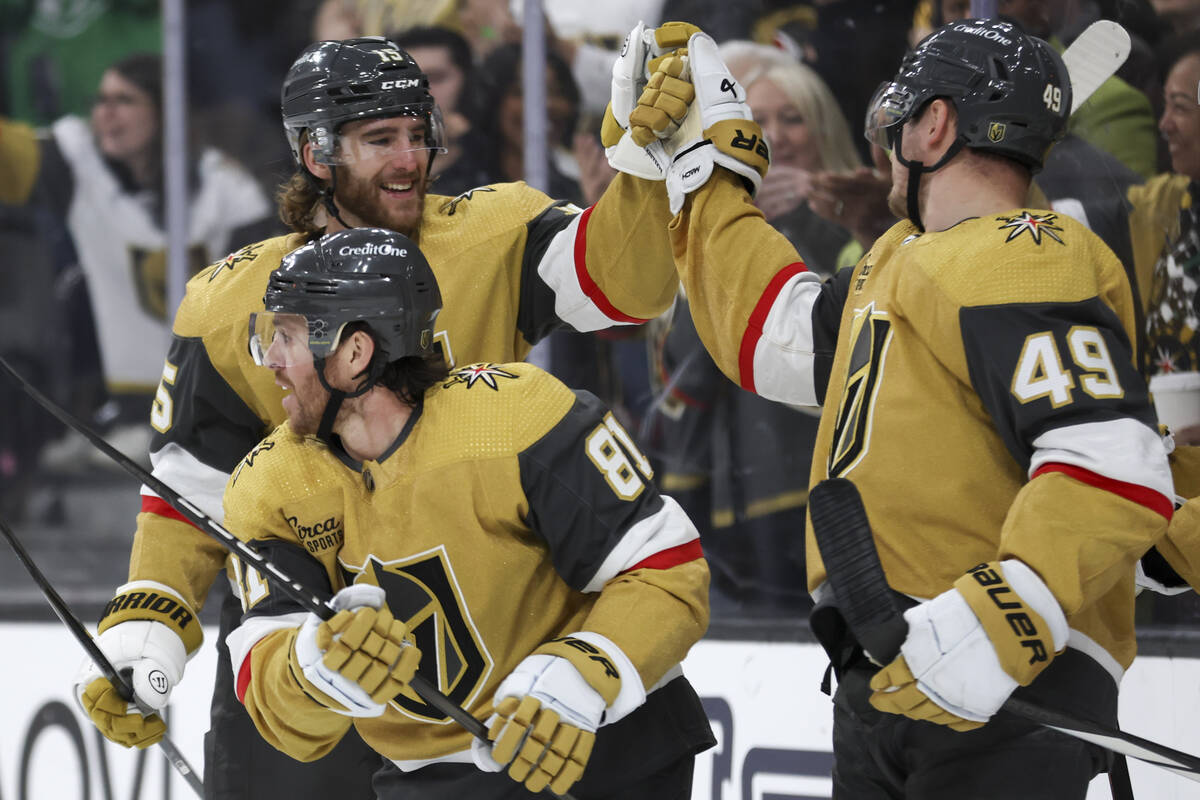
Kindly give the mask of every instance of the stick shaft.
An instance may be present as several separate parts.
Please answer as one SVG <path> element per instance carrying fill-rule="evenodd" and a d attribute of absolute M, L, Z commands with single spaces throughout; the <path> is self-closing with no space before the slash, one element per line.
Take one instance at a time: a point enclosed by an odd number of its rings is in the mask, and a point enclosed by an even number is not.
<path fill-rule="evenodd" d="M 59 618 L 113 686 L 121 698 L 128 702 L 135 702 L 134 692 L 132 687 L 99 648 L 84 626 L 46 578 L 8 524 L 0 518 L 0 530 Z M 164 734 L 157 744 L 163 754 L 201 799 L 205 796 L 201 778 L 168 736 Z"/>
<path fill-rule="evenodd" d="M 848 626 L 860 644 L 878 663 L 885 664 L 894 659 L 904 638 L 896 632 L 908 628 L 894 601 L 886 600 L 884 593 L 890 594 L 885 574 L 879 561 L 865 508 L 855 485 L 847 479 L 833 478 L 821 482 L 810 491 L 809 505 L 815 537 L 826 568 L 827 579 Z M 1169 770 L 1195 781 L 1200 781 L 1200 758 L 1113 728 L 1010 696 L 1003 706 L 1005 711 L 1113 751 Z M 866 642 L 881 643 L 872 651 Z"/>

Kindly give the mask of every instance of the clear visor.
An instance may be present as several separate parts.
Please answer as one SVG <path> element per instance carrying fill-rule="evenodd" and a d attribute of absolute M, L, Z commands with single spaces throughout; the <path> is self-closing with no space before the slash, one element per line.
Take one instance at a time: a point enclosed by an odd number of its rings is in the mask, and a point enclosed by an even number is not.
<path fill-rule="evenodd" d="M 422 116 L 400 116 L 368 121 L 365 126 L 357 128 L 349 135 L 337 134 L 333 155 L 322 159 L 324 163 L 335 165 L 347 165 L 357 163 L 382 163 L 396 159 L 406 153 L 412 153 L 424 163 L 430 154 L 446 154 L 444 126 L 440 110 L 436 105 L 430 115 L 430 123 L 427 130 Z"/>
<path fill-rule="evenodd" d="M 304 315 L 278 312 L 258 312 L 250 314 L 249 327 L 249 349 L 256 364 L 274 369 L 294 366 L 312 362 L 314 357 L 324 357 L 336 349 L 344 325 L 339 325 L 334 331 L 323 319 L 309 318 Z"/>
<path fill-rule="evenodd" d="M 868 107 L 864 127 L 864 135 L 868 141 L 886 150 L 891 148 L 891 138 L 895 129 L 906 121 L 913 110 L 916 95 L 911 89 L 895 82 L 883 82 L 876 91 Z"/>

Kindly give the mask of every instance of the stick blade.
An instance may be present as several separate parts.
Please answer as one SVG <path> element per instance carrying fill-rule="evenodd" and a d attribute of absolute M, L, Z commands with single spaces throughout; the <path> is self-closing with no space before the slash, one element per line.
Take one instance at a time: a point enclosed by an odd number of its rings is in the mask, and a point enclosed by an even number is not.
<path fill-rule="evenodd" d="M 1098 88 L 1120 68 L 1130 54 L 1131 42 L 1129 35 L 1121 25 L 1111 20 L 1100 20 L 1093 23 L 1081 33 L 1063 53 L 1062 58 L 1067 68 L 1073 95 L 1071 113 L 1075 112 Z"/>
<path fill-rule="evenodd" d="M 888 584 L 877 551 L 864 505 L 856 486 L 844 477 L 822 480 L 810 492 L 808 505 L 815 537 L 838 608 L 857 641 L 876 662 L 886 664 L 896 656 L 907 633 L 907 626 L 895 596 Z"/>

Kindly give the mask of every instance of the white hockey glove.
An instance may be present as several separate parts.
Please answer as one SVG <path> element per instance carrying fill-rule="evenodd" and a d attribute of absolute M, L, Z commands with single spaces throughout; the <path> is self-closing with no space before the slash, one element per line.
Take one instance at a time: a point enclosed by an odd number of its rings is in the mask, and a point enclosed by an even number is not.
<path fill-rule="evenodd" d="M 668 22 L 656 29 L 648 29 L 640 21 L 625 39 L 621 52 L 612 67 L 612 91 L 610 103 L 606 108 L 601 127 L 601 140 L 610 164 L 615 169 L 639 177 L 652 180 L 664 180 L 667 160 L 661 144 L 656 143 L 648 150 L 635 143 L 628 132 L 630 116 L 649 80 L 664 55 L 682 53 L 689 37 L 700 30 L 687 22 Z"/>
<path fill-rule="evenodd" d="M 165 725 L 157 712 L 166 707 L 173 687 L 181 680 L 189 655 L 199 647 L 203 635 L 195 615 L 179 595 L 164 584 L 139 580 L 120 587 L 115 598 L 108 604 L 98 628 L 96 643 L 117 671 L 123 674 L 134 689 L 134 703 L 124 700 L 110 681 L 89 658 L 81 667 L 74 683 L 75 697 L 85 712 L 105 737 L 121 746 L 143 748 L 157 743 L 165 733 Z"/>
<path fill-rule="evenodd" d="M 325 622 L 311 612 L 298 631 L 291 655 L 293 675 L 314 699 L 337 713 L 353 717 L 376 717 L 383 714 L 389 701 L 408 685 L 416 671 L 421 656 L 405 624 L 395 619 L 386 605 L 386 595 L 380 587 L 364 584 L 356 584 L 339 590 L 331 604 L 339 613 Z"/>
<path fill-rule="evenodd" d="M 769 166 L 769 150 L 759 125 L 755 123 L 745 99 L 745 90 L 733 77 L 721 59 L 715 42 L 705 33 L 695 33 L 688 41 L 686 56 L 669 56 L 663 59 L 639 101 L 639 108 L 630 119 L 656 118 L 660 113 L 666 113 L 668 104 L 663 97 L 673 94 L 681 84 L 690 80 L 695 92 L 694 107 L 699 110 L 700 136 L 679 135 L 691 128 L 685 121 L 682 130 L 664 141 L 664 147 L 672 162 L 667 170 L 666 183 L 672 213 L 677 214 L 682 208 L 685 196 L 707 182 L 715 164 L 724 167 L 743 177 L 751 196 L 756 193 Z M 644 135 L 635 125 L 634 136 L 640 138 Z M 684 101 L 688 93 L 684 92 L 675 100 Z M 640 113 L 643 106 L 649 108 L 644 117 Z"/>
<path fill-rule="evenodd" d="M 508 766 L 508 775 L 536 794 L 548 786 L 556 794 L 564 794 L 584 773 L 598 726 L 616 721 L 644 702 L 645 692 L 634 666 L 615 644 L 597 633 L 581 632 L 547 642 L 523 660 L 498 688 L 494 700 L 495 712 L 487 721 L 491 746 L 477 739 L 472 744 L 472 756 L 478 767 L 486 771 L 499 771 Z"/>
<path fill-rule="evenodd" d="M 872 678 L 870 703 L 879 710 L 945 725 L 961 732 L 980 727 L 998 710 L 1018 686 L 1028 685 L 1066 645 L 1069 624 L 1051 591 L 1033 570 L 1018 560 L 982 564 L 969 570 L 952 589 L 904 612 L 909 628 L 899 656 Z"/>

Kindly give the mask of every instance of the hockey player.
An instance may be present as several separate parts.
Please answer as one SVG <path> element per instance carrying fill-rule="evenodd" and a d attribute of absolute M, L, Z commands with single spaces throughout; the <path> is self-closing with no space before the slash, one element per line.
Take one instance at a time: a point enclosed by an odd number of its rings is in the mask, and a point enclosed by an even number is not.
<path fill-rule="evenodd" d="M 175 319 L 174 335 L 151 416 L 154 474 L 219 521 L 225 479 L 247 451 L 283 419 L 282 391 L 266 370 L 255 368 L 245 347 L 245 319 L 261 305 L 268 277 L 284 255 L 321 233 L 367 224 L 404 232 L 420 242 L 438 279 L 446 305 L 433 335 L 448 364 L 522 359 L 537 340 L 564 323 L 582 331 L 644 321 L 668 308 L 677 286 L 665 229 L 670 216 L 659 184 L 619 175 L 596 205 L 584 210 L 556 201 L 521 183 L 483 187 L 453 198 L 425 194 L 429 166 L 440 146 L 440 119 L 421 70 L 403 51 L 381 38 L 311 44 L 290 69 L 282 89 L 283 122 L 299 168 L 280 199 L 281 214 L 296 233 L 246 246 L 194 277 Z M 117 666 L 133 666 L 135 680 L 158 669 L 167 679 L 139 695 L 151 709 L 162 709 L 202 636 L 195 616 L 226 561 L 226 552 L 145 488 L 133 544 L 128 583 L 119 588 L 99 626 L 99 642 Z M 263 742 L 235 695 L 222 640 L 242 616 L 239 601 L 230 598 L 222 608 L 217 681 L 205 757 L 205 781 L 209 798 L 289 798 L 374 797 L 369 780 L 380 759 L 350 733 L 331 756 L 312 766 L 299 764 Z M 106 679 L 87 668 L 76 685 L 91 718 L 106 736 L 127 746 L 156 742 L 164 727 L 159 715 L 143 716 L 114 695 Z M 617 66 L 622 76 L 642 74 L 650 58 L 686 42 L 687 28 L 645 43 L 640 28 Z M 613 118 L 621 131 L 636 100 L 639 81 L 614 81 Z M 169 596 L 178 614 L 161 613 L 140 601 Z"/>
<path fill-rule="evenodd" d="M 264 308 L 253 319 L 251 349 L 286 389 L 288 420 L 249 453 L 234 472 L 224 496 L 229 527 L 307 586 L 333 591 L 339 615 L 324 623 L 273 587 L 271 578 L 243 568 L 240 575 L 247 614 L 228 639 L 239 695 L 266 740 L 300 760 L 321 756 L 352 727 L 391 763 L 374 780 L 379 798 L 525 797 L 546 787 L 563 794 L 582 776 L 581 797 L 638 798 L 689 797 L 694 753 L 714 743 L 700 702 L 678 665 L 706 628 L 708 574 L 695 528 L 677 504 L 654 489 L 648 462 L 607 409 L 588 392 L 574 392 L 532 365 L 480 363 L 447 371 L 432 342 L 441 299 L 433 272 L 411 239 L 376 228 L 330 234 L 288 255 L 269 281 Z M 490 725 L 494 746 L 483 744 L 405 687 L 416 670 Z"/>
<path fill-rule="evenodd" d="M 1064 127 L 1071 104 L 1070 82 L 1060 58 L 1044 43 L 999 20 L 972 20 L 942 27 L 918 44 L 873 100 L 865 132 L 891 150 L 893 211 L 905 218 L 882 236 L 852 270 L 820 284 L 748 201 L 768 162 L 743 96 L 703 35 L 692 36 L 687 53 L 705 140 L 679 145 L 666 181 L 677 216 L 670 225 L 677 263 L 701 338 L 726 373 L 746 388 L 782 401 L 824 405 L 810 481 L 844 476 L 861 490 L 887 580 L 905 605 L 908 634 L 897 659 L 883 666 L 869 661 L 837 621 L 814 540 L 808 536 L 809 587 L 819 602 L 811 620 L 830 652 L 840 680 L 834 700 L 834 797 L 857 798 L 1084 798 L 1090 778 L 1107 767 L 1106 751 L 1014 717 L 994 715 L 1010 694 L 1116 725 L 1118 681 L 1134 657 L 1134 563 L 1165 530 L 1174 498 L 1166 454 L 1132 353 L 1134 307 L 1120 263 L 1096 236 L 1068 217 L 1021 206 L 1032 175 Z M 678 63 L 666 62 L 659 80 L 665 91 L 677 93 Z"/>

